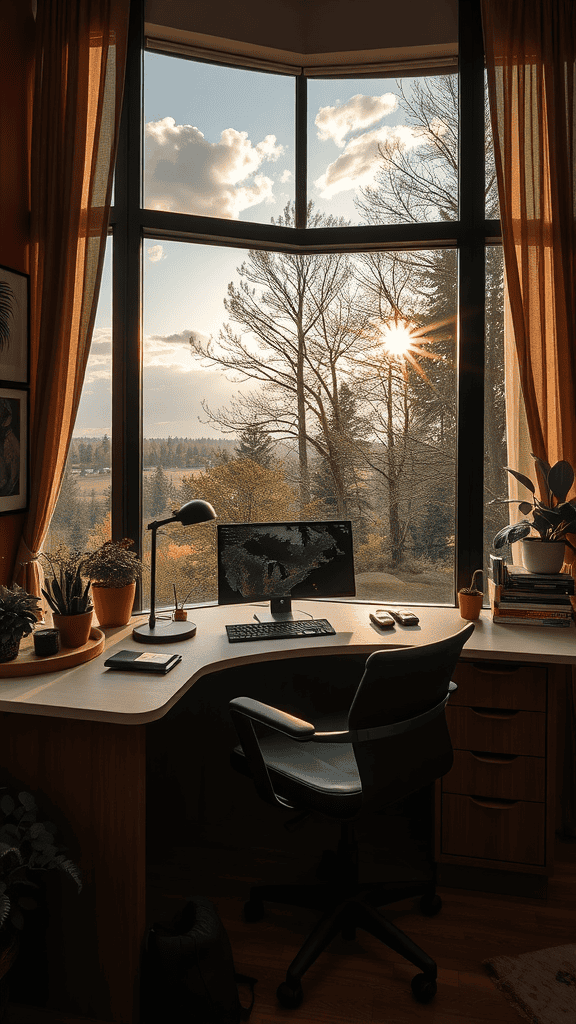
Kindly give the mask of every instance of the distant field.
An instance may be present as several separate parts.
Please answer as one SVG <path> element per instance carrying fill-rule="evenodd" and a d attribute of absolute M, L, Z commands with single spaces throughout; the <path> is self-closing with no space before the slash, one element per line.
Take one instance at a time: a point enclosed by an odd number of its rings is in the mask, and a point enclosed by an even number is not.
<path fill-rule="evenodd" d="M 78 483 L 80 495 L 84 498 L 89 499 L 93 489 L 96 497 L 102 496 L 106 488 L 110 487 L 111 477 L 108 472 L 107 474 L 89 474 L 83 477 L 75 474 L 75 478 Z M 177 487 L 180 486 L 183 476 L 198 476 L 203 470 L 202 469 L 181 469 L 165 470 L 165 477 Z M 145 479 L 149 479 L 154 473 L 155 469 L 146 469 L 143 474 Z"/>

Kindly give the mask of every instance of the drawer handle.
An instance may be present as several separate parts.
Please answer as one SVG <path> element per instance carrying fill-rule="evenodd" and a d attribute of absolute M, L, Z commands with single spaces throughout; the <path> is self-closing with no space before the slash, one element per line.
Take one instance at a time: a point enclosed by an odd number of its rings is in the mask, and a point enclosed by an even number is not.
<path fill-rule="evenodd" d="M 517 759 L 518 755 L 508 754 L 510 755 L 502 754 L 492 754 L 484 752 L 470 751 L 470 752 L 474 758 L 482 762 L 502 765 L 511 763 Z"/>
<path fill-rule="evenodd" d="M 521 670 L 521 666 L 513 663 L 509 664 L 505 664 L 501 663 L 494 666 L 487 666 L 486 663 L 482 663 L 473 662 L 473 668 L 479 672 L 490 675 L 507 674 L 509 675 L 517 672 Z"/>
<path fill-rule="evenodd" d="M 476 707 L 471 707 L 470 711 L 479 716 L 485 718 L 502 720 L 511 719 L 520 713 L 520 710 L 490 708 Z"/>
<path fill-rule="evenodd" d="M 516 805 L 520 801 L 516 800 L 508 800 L 500 798 L 493 798 L 489 800 L 488 799 L 470 796 L 470 799 L 476 804 L 481 807 L 492 809 L 506 810 Z"/>

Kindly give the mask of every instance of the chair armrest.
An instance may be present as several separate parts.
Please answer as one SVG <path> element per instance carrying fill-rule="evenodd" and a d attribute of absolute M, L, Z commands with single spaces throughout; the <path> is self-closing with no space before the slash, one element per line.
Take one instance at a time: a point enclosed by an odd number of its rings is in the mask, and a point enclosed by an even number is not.
<path fill-rule="evenodd" d="M 293 739 L 304 741 L 313 737 L 315 730 L 312 724 L 289 714 L 281 710 L 248 697 L 239 697 L 230 701 L 229 707 L 232 714 L 236 712 L 244 715 L 253 721 L 258 722 Z"/>

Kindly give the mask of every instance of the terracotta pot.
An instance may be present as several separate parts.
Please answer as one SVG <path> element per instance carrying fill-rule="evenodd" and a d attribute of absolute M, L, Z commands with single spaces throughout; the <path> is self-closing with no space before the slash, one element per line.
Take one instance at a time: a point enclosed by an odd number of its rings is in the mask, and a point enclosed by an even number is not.
<path fill-rule="evenodd" d="M 187 621 L 188 615 L 187 610 L 182 608 L 178 608 L 174 610 L 172 615 L 173 621 Z"/>
<path fill-rule="evenodd" d="M 60 615 L 53 612 L 53 626 L 59 630 L 62 646 L 66 648 L 73 649 L 84 646 L 88 642 L 92 621 L 93 612 L 91 611 L 75 615 Z"/>
<path fill-rule="evenodd" d="M 136 583 L 132 582 L 123 587 L 113 588 L 92 584 L 92 595 L 94 606 L 94 610 L 100 626 L 121 626 L 126 624 L 130 621 L 136 590 Z"/>
<path fill-rule="evenodd" d="M 564 561 L 565 553 L 565 541 L 545 541 L 539 538 L 527 538 L 522 541 L 522 560 L 525 568 L 530 572 L 544 574 L 560 572 Z"/>
<path fill-rule="evenodd" d="M 475 594 L 469 594 L 458 592 L 458 599 L 460 614 L 463 619 L 470 620 L 478 620 L 483 604 L 483 593 Z"/>

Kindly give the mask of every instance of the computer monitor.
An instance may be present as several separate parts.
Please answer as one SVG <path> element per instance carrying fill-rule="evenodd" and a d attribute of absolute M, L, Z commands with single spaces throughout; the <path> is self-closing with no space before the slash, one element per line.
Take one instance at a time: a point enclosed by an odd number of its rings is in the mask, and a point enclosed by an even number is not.
<path fill-rule="evenodd" d="M 270 611 L 274 617 L 291 617 L 291 599 L 348 597 L 356 595 L 351 521 L 321 521 L 316 522 L 217 524 L 218 576 L 218 604 L 231 604 L 270 601 Z"/>

